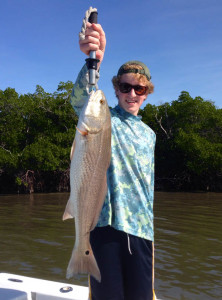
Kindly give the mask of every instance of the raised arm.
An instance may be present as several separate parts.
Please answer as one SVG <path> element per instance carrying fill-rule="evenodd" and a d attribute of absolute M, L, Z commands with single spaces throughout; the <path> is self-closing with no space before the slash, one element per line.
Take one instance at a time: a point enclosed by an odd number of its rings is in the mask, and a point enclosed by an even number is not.
<path fill-rule="evenodd" d="M 97 70 L 99 70 L 104 56 L 106 44 L 106 40 L 105 33 L 101 25 L 87 22 L 86 25 L 85 36 L 83 40 L 82 37 L 79 41 L 80 50 L 88 56 L 91 51 L 96 51 L 96 58 L 100 61 L 97 65 Z M 88 97 L 88 92 L 87 88 L 89 80 L 88 68 L 84 65 L 79 74 L 76 81 L 72 92 L 70 101 L 72 106 L 78 115 L 80 112 L 84 104 Z M 100 73 L 96 72 L 96 81 L 98 81 Z"/>

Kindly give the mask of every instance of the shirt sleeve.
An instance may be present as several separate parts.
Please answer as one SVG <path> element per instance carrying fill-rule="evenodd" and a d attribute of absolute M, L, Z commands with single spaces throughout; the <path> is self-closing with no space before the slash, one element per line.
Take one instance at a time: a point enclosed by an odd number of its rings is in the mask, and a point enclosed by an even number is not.
<path fill-rule="evenodd" d="M 92 91 L 93 87 L 90 87 L 89 84 L 89 74 L 87 66 L 85 64 L 79 73 L 73 88 L 72 91 L 70 99 L 71 104 L 77 115 L 79 116 L 80 112 L 83 107 L 89 96 L 89 93 Z M 99 73 L 100 72 L 96 71 L 96 87 L 99 77 Z"/>

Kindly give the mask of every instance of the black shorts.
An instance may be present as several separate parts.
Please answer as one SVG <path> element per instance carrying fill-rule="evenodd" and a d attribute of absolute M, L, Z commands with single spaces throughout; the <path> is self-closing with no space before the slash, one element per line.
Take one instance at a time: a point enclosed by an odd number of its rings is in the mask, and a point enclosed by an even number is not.
<path fill-rule="evenodd" d="M 153 242 L 126 233 L 115 229 L 109 226 L 104 227 L 96 227 L 90 234 L 91 245 L 101 273 L 101 283 L 97 282 L 92 276 L 89 280 L 90 290 L 90 299 L 95 300 L 151 300 L 155 299 L 153 287 Z"/>

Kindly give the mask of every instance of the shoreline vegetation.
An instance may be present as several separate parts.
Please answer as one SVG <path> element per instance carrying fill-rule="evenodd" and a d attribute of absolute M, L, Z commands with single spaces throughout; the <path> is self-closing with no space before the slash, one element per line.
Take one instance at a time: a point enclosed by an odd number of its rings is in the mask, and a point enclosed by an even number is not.
<path fill-rule="evenodd" d="M 71 81 L 59 83 L 57 91 L 53 93 L 47 93 L 41 86 L 37 85 L 35 93 L 20 95 L 11 87 L 0 91 L 0 194 L 17 193 L 58 192 L 69 192 L 69 167 L 70 163 L 69 156 L 71 147 L 75 134 L 75 127 L 78 121 L 77 117 L 71 106 L 69 100 L 73 85 Z M 182 91 L 177 100 L 173 100 L 157 106 L 148 103 L 140 112 L 143 121 L 153 129 L 157 137 L 155 156 L 155 190 L 157 191 L 222 192 L 222 109 L 216 107 L 212 101 L 207 101 L 200 97 L 192 98 L 187 91 Z"/>

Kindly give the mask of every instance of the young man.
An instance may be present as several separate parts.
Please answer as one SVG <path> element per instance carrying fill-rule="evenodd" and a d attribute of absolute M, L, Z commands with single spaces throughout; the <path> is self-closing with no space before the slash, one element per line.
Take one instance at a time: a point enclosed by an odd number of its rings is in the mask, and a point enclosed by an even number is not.
<path fill-rule="evenodd" d="M 122 65 L 112 81 L 119 104 L 111 110 L 112 134 L 112 153 L 110 166 L 107 175 L 108 190 L 100 217 L 97 226 L 91 233 L 91 245 L 101 273 L 101 283 L 97 282 L 94 278 L 90 277 L 91 299 L 96 300 L 148 300 L 155 299 L 153 288 L 153 205 L 154 183 L 154 158 L 155 134 L 148 126 L 143 123 L 138 115 L 138 111 L 149 93 L 153 93 L 153 85 L 150 80 L 150 73 L 145 64 L 137 61 L 131 61 Z M 100 67 L 105 51 L 106 40 L 104 31 L 100 25 L 87 23 L 87 28 L 85 34 L 85 39 L 79 42 L 81 51 L 88 55 L 90 51 L 96 51 L 96 57 L 100 60 L 99 67 Z M 71 95 L 71 103 L 78 115 L 88 95 L 86 90 L 88 71 L 85 65 L 80 72 Z"/>

